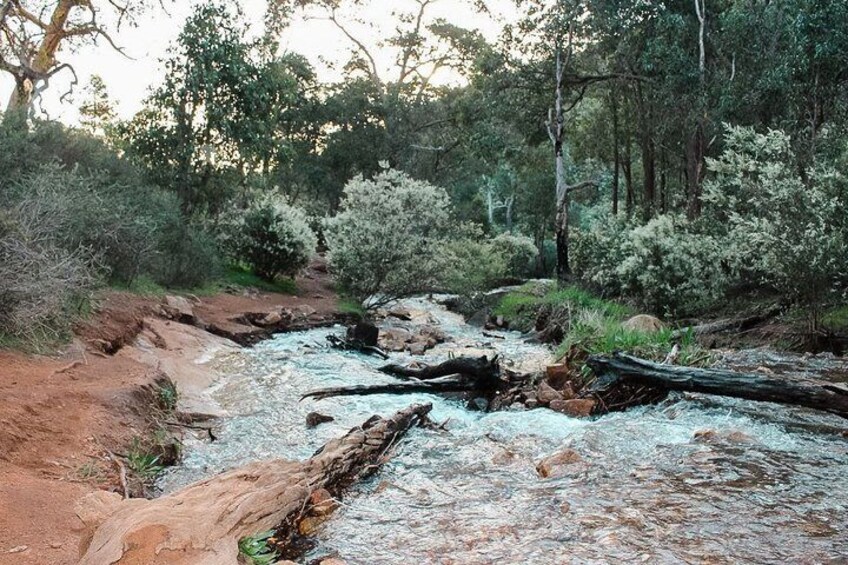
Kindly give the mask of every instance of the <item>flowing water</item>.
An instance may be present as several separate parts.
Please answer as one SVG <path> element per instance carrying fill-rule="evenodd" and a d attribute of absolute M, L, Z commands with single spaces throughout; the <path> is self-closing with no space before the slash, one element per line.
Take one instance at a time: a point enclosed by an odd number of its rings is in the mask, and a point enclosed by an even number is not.
<path fill-rule="evenodd" d="M 302 393 L 329 386 L 391 382 L 376 370 L 381 360 L 326 348 L 325 336 L 339 328 L 287 334 L 219 360 L 229 376 L 216 387 L 215 398 L 233 415 L 223 422 L 218 441 L 188 446 L 184 464 L 165 477 L 161 486 L 168 491 L 221 471 L 263 458 L 306 458 L 328 440 L 341 435 L 374 414 L 387 415 L 414 402 L 433 402 L 433 420 L 448 421 L 445 432 L 413 430 L 380 472 L 347 495 L 343 505 L 318 532 L 319 545 L 308 557 L 336 555 L 352 564 L 436 564 L 679 563 L 848 563 L 848 439 L 836 432 L 846 427 L 843 419 L 806 410 L 709 397 L 677 397 L 663 404 L 589 420 L 574 419 L 545 409 L 483 413 L 467 411 L 461 403 L 427 395 L 357 397 L 298 402 Z M 446 359 L 449 353 L 497 352 L 525 368 L 542 365 L 550 354 L 544 347 L 523 343 L 518 334 L 505 334 L 506 340 L 492 340 L 434 304 L 419 299 L 406 305 L 426 313 L 410 323 L 433 322 L 453 338 L 422 358 L 428 364 Z M 578 451 L 583 461 L 568 466 L 558 478 L 541 479 L 534 468 L 539 459 L 566 448 Z M 332 415 L 337 420 L 314 429 L 305 428 L 305 415 L 313 410 Z M 412 361 L 411 357 L 397 353 L 392 362 Z M 715 431 L 696 440 L 696 431 Z"/>

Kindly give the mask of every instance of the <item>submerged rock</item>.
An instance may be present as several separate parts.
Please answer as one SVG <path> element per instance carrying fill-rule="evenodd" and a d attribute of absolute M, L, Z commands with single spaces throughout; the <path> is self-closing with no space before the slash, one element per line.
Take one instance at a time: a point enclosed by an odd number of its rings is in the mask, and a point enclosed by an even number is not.
<path fill-rule="evenodd" d="M 334 417 L 326 415 L 316 412 L 312 412 L 307 415 L 306 420 L 306 425 L 309 427 L 316 427 L 322 424 L 334 421 L 335 419 Z"/>
<path fill-rule="evenodd" d="M 544 478 L 550 478 L 565 475 L 571 470 L 575 470 L 579 464 L 583 463 L 583 457 L 573 449 L 567 448 L 540 461 L 536 466 L 537 473 Z"/>

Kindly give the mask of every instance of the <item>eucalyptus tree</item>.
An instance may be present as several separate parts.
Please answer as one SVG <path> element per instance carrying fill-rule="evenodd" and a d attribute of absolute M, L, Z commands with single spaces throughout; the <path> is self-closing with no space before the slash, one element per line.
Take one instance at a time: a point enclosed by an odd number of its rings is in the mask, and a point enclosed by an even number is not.
<path fill-rule="evenodd" d="M 161 5 L 166 0 L 140 0 L 136 1 L 102 0 L 0 0 L 0 70 L 13 76 L 15 86 L 7 107 L 9 113 L 29 110 L 35 98 L 48 87 L 51 79 L 62 71 L 68 72 L 72 78 L 72 88 L 77 82 L 77 76 L 72 63 L 62 57 L 63 53 L 83 45 L 104 42 L 114 49 L 122 51 L 114 35 L 119 34 L 124 26 L 134 24 L 141 13 L 155 5 Z"/>

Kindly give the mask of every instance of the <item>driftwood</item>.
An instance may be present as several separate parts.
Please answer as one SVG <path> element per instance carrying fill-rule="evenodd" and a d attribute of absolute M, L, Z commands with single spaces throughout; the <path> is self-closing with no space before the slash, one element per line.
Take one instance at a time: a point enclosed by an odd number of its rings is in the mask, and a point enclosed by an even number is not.
<path fill-rule="evenodd" d="M 462 379 L 453 378 L 442 381 L 412 382 L 372 385 L 356 385 L 344 387 L 337 387 L 322 389 L 302 395 L 301 400 L 312 398 L 319 400 L 333 397 L 350 396 L 363 396 L 379 394 L 441 393 L 471 391 L 475 389 L 474 382 Z"/>
<path fill-rule="evenodd" d="M 308 398 L 323 399 L 342 396 L 361 396 L 377 394 L 439 393 L 472 392 L 477 396 L 490 398 L 502 387 L 509 384 L 509 380 L 502 379 L 497 355 L 491 359 L 485 357 L 462 357 L 451 359 L 437 365 L 418 367 L 406 367 L 398 365 L 385 365 L 379 371 L 404 379 L 413 379 L 414 382 L 393 383 L 372 385 L 358 385 L 323 389 L 311 392 L 303 396 L 301 400 Z"/>
<path fill-rule="evenodd" d="M 832 413 L 848 418 L 848 387 L 825 381 L 784 377 L 755 373 L 746 373 L 717 369 L 706 369 L 659 364 L 619 353 L 611 356 L 591 356 L 587 362 L 607 390 L 613 389 L 620 384 L 634 384 L 664 390 L 685 391 L 802 406 Z M 592 392 L 599 393 L 599 386 L 594 386 Z"/>
<path fill-rule="evenodd" d="M 485 356 L 480 357 L 456 357 L 437 365 L 418 367 L 406 367 L 394 364 L 383 366 L 379 370 L 384 373 L 401 378 L 414 378 L 418 380 L 429 380 L 452 375 L 460 375 L 473 379 L 498 379 L 500 375 L 500 368 L 497 355 L 490 360 Z"/>
<path fill-rule="evenodd" d="M 80 563 L 86 565 L 145 563 L 151 565 L 236 565 L 238 561 L 238 543 L 241 538 L 276 528 L 275 538 L 283 545 L 277 549 L 283 550 L 320 499 L 319 492 L 334 498 L 355 480 L 376 470 L 402 435 L 414 425 L 426 420 L 431 405 L 414 405 L 388 418 L 374 417 L 341 438 L 330 442 L 304 463 L 279 460 L 256 463 L 189 486 L 179 492 L 152 500 L 138 499 L 120 500 L 119 494 L 99 492 L 89 496 L 77 512 L 88 527 L 95 530 Z"/>

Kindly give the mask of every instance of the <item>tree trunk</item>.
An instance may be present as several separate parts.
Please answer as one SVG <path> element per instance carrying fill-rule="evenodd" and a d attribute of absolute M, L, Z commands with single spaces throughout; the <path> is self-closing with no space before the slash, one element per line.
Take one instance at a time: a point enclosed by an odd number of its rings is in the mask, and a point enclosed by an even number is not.
<path fill-rule="evenodd" d="M 693 220 L 700 216 L 701 205 L 701 183 L 703 176 L 703 166 L 705 145 L 703 124 L 699 121 L 692 135 L 689 139 L 686 146 L 686 167 L 687 189 L 687 215 L 688 219 Z"/>
<path fill-rule="evenodd" d="M 151 500 L 139 499 L 120 500 L 120 495 L 100 492 L 89 498 L 89 507 L 79 514 L 88 527 L 96 529 L 80 563 L 86 565 L 145 563 L 151 565 L 168 565 L 180 563 L 203 565 L 237 565 L 240 539 L 274 528 L 279 550 L 286 551 L 286 545 L 317 504 L 315 494 L 324 490 L 333 498 L 358 478 L 372 474 L 385 460 L 387 452 L 413 426 L 425 420 L 432 407 L 428 404 L 411 406 L 389 418 L 373 417 L 341 438 L 329 442 L 311 458 L 303 462 L 278 460 L 255 463 L 189 486 L 175 493 Z"/>
<path fill-rule="evenodd" d="M 650 133 L 646 132 L 642 142 L 643 187 L 643 214 L 646 222 L 653 216 L 656 196 L 656 159 L 654 142 Z"/>
<path fill-rule="evenodd" d="M 773 376 L 768 374 L 746 373 L 716 369 L 703 369 L 659 364 L 619 353 L 611 356 L 591 356 L 587 362 L 597 376 L 604 379 L 607 391 L 618 384 L 634 383 L 639 385 L 661 389 L 701 393 L 733 397 L 756 401 L 763 401 L 802 406 L 832 413 L 848 418 L 848 387 L 824 381 Z"/>
<path fill-rule="evenodd" d="M 621 157 L 620 152 L 620 137 L 618 113 L 617 95 L 611 91 L 611 100 L 613 127 L 613 157 L 614 165 L 612 191 L 612 211 L 613 215 L 617 215 L 619 210 L 619 196 L 620 174 Z"/>
<path fill-rule="evenodd" d="M 556 159 L 557 209 L 556 218 L 556 241 L 557 263 L 557 279 L 561 282 L 567 282 L 570 278 L 571 273 L 570 269 L 568 247 L 569 225 L 569 196 L 567 187 L 565 183 L 565 169 L 561 145 L 557 152 Z"/>
<path fill-rule="evenodd" d="M 626 211 L 628 218 L 632 217 L 635 202 L 632 169 L 632 140 L 628 137 L 625 144 L 625 156 L 623 164 L 626 192 Z"/>

